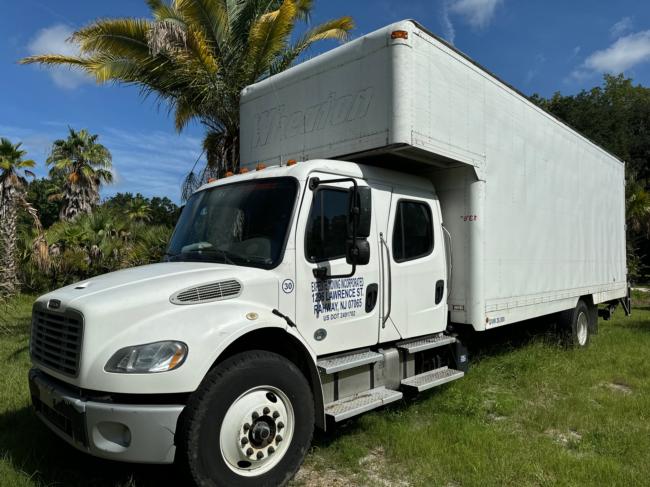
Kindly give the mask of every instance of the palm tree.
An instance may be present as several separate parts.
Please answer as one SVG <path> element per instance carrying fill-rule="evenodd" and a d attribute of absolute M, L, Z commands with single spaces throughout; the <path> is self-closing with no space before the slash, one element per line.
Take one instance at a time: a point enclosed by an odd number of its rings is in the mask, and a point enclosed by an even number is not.
<path fill-rule="evenodd" d="M 16 253 L 17 249 L 17 218 L 19 209 L 24 209 L 32 216 L 36 229 L 40 232 L 41 228 L 36 209 L 28 203 L 25 197 L 27 181 L 26 176 L 34 177 L 33 173 L 28 169 L 34 167 L 35 161 L 24 159 L 26 151 L 21 149 L 21 143 L 12 144 L 10 140 L 3 137 L 0 141 L 0 290 L 0 296 L 9 296 L 15 294 L 18 286 Z"/>
<path fill-rule="evenodd" d="M 129 219 L 135 221 L 148 222 L 151 218 L 151 208 L 147 201 L 143 197 L 137 196 L 128 202 L 126 210 L 126 214 Z"/>
<path fill-rule="evenodd" d="M 162 0 L 147 0 L 154 20 L 127 18 L 98 20 L 74 33 L 71 39 L 80 49 L 80 56 L 40 55 L 25 58 L 20 62 L 73 67 L 89 73 L 100 83 L 115 82 L 140 86 L 144 95 L 155 94 L 159 100 L 169 103 L 170 112 L 174 112 L 176 129 L 180 131 L 192 120 L 199 120 L 206 128 L 204 144 L 208 166 L 201 179 L 191 172 L 187 181 L 206 179 L 209 175 L 237 170 L 239 162 L 239 102 L 241 90 L 247 85 L 289 68 L 314 42 L 330 39 L 345 41 L 354 24 L 350 17 L 341 17 L 307 29 L 302 35 L 292 40 L 293 31 L 298 23 L 308 21 L 314 0 L 171 0 L 170 4 Z"/>
<path fill-rule="evenodd" d="M 56 140 L 53 144 L 51 153 L 47 160 L 48 164 L 52 165 L 50 172 L 51 177 L 63 176 L 64 181 L 62 191 L 52 196 L 52 199 L 63 201 L 59 217 L 63 220 L 70 220 L 83 213 L 91 213 L 93 208 L 99 203 L 99 189 L 103 183 L 111 183 L 113 179 L 111 154 L 107 148 L 97 142 L 98 135 L 92 135 L 84 129 L 77 131 L 69 127 L 69 134 L 67 138 Z"/>

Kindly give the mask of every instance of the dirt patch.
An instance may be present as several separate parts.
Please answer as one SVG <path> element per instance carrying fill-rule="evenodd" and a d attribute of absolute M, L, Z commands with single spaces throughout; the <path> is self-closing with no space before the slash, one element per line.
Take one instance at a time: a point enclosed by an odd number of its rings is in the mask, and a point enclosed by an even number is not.
<path fill-rule="evenodd" d="M 368 481 L 367 485 L 387 487 L 406 487 L 410 485 L 407 481 L 390 479 L 386 478 L 384 473 L 385 463 L 385 456 L 383 448 L 379 447 L 372 450 L 366 456 L 359 460 L 359 465 L 363 467 L 365 475 L 368 477 Z"/>
<path fill-rule="evenodd" d="M 359 460 L 359 465 L 362 470 L 360 473 L 348 473 L 344 474 L 329 468 L 323 469 L 317 469 L 309 465 L 303 465 L 292 481 L 291 485 L 295 487 L 303 486 L 316 487 L 407 487 L 411 485 L 408 481 L 398 480 L 386 476 L 384 450 L 380 447 L 370 451 L 367 455 Z"/>
<path fill-rule="evenodd" d="M 575 444 L 580 442 L 582 438 L 581 434 L 574 430 L 568 430 L 568 432 L 564 432 L 557 430 L 553 429 L 545 430 L 545 434 L 553 439 L 557 443 L 561 445 L 566 447 L 570 445 Z"/>
<path fill-rule="evenodd" d="M 332 469 L 318 470 L 308 465 L 303 465 L 294 478 L 290 485 L 296 487 L 300 486 L 319 487 L 361 487 L 352 476 L 344 476 Z"/>
<path fill-rule="evenodd" d="M 620 381 L 615 381 L 613 382 L 605 383 L 604 386 L 609 389 L 615 392 L 622 393 L 620 394 L 629 395 L 633 393 L 632 389 L 629 385 L 624 383 Z"/>

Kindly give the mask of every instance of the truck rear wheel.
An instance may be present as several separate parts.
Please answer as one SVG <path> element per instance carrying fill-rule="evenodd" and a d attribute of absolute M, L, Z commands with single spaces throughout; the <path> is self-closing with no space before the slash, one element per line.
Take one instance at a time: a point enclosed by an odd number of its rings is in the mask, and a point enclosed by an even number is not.
<path fill-rule="evenodd" d="M 311 443 L 314 425 L 314 405 L 311 390 L 304 376 L 296 366 L 278 354 L 264 351 L 249 351 L 231 357 L 210 372 L 190 399 L 185 411 L 180 436 L 179 452 L 194 481 L 201 487 L 266 486 L 284 485 L 291 479 L 300 466 Z"/>
<path fill-rule="evenodd" d="M 575 308 L 560 313 L 560 331 L 565 345 L 576 348 L 586 348 L 589 343 L 591 333 L 594 327 L 593 319 L 595 315 L 589 307 L 583 300 L 579 300 Z"/>

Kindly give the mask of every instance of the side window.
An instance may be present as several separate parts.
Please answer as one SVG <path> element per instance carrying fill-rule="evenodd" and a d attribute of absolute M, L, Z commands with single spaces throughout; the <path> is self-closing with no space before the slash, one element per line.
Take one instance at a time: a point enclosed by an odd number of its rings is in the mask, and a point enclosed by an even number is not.
<path fill-rule="evenodd" d="M 329 188 L 321 188 L 315 192 L 306 227 L 305 248 L 307 258 L 312 262 L 316 262 L 341 258 L 345 256 L 347 232 L 348 191 Z"/>
<path fill-rule="evenodd" d="M 431 210 L 428 204 L 420 202 L 410 201 L 399 201 L 397 206 L 393 234 L 393 257 L 396 262 L 402 262 L 426 256 L 432 251 L 434 243 L 433 238 L 433 231 Z"/>

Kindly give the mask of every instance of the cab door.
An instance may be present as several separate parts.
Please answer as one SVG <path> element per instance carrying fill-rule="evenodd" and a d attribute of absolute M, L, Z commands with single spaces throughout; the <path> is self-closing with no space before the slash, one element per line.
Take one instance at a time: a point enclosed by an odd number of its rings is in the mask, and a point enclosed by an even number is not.
<path fill-rule="evenodd" d="M 447 325 L 447 292 L 445 252 L 438 200 L 432 195 L 420 195 L 394 188 L 391 204 L 387 241 L 390 251 L 391 282 L 386 284 L 390 289 L 390 319 L 403 338 L 412 337 L 444 331 Z"/>
<path fill-rule="evenodd" d="M 377 343 L 380 307 L 378 303 L 380 286 L 379 255 L 374 210 L 370 207 L 370 258 L 368 264 L 357 266 L 354 275 L 348 277 L 353 267 L 346 262 L 346 242 L 348 235 L 347 225 L 350 182 L 327 183 L 328 180 L 341 179 L 333 174 L 313 173 L 309 177 L 319 179 L 320 183 L 314 190 L 306 187 L 298 219 L 296 235 L 296 323 L 302 335 L 319 355 L 369 346 Z M 348 276 L 316 278 L 314 274 L 314 269 L 326 269 L 327 276 Z M 368 186 L 363 179 L 354 179 L 359 187 Z"/>

